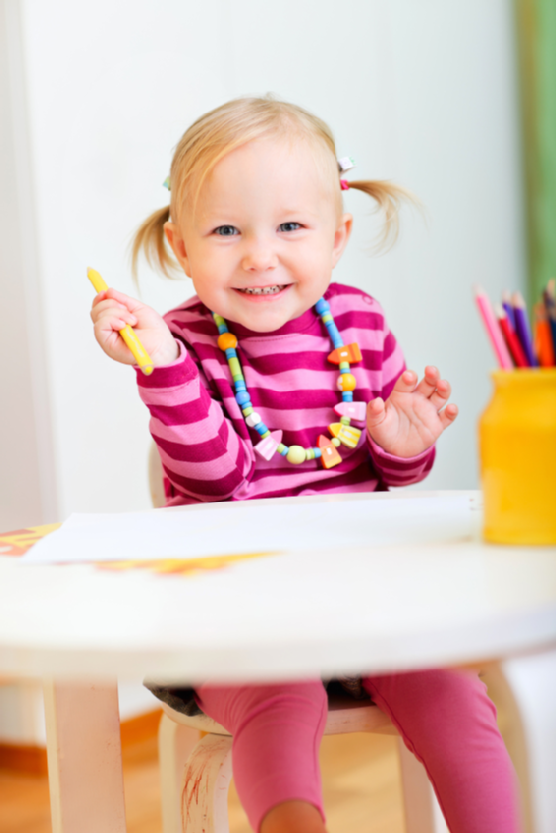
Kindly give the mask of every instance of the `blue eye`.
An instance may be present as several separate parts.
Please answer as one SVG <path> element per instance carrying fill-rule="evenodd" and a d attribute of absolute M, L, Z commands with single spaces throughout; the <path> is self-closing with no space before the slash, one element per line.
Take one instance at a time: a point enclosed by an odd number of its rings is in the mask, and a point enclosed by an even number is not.
<path fill-rule="evenodd" d="M 286 223 L 282 223 L 279 227 L 280 231 L 287 232 L 293 231 L 298 229 L 301 228 L 301 224 L 293 222 L 290 222 Z"/>
<path fill-rule="evenodd" d="M 217 227 L 214 231 L 214 233 L 223 236 L 233 236 L 239 233 L 238 229 L 231 225 L 224 225 Z"/>

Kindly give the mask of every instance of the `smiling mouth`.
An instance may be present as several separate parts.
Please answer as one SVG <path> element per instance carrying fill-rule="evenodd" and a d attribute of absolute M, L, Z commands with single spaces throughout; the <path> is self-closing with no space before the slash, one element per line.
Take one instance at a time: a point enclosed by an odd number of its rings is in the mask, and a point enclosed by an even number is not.
<path fill-rule="evenodd" d="M 256 287 L 237 288 L 237 292 L 238 291 L 244 294 L 253 295 L 273 295 L 277 294 L 287 287 L 287 285 L 272 285 L 274 286 Z"/>

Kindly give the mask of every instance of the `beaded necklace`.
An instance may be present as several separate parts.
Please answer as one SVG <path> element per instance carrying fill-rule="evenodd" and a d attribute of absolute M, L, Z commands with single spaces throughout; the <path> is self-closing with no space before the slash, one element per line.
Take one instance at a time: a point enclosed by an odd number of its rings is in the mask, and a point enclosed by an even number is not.
<path fill-rule="evenodd" d="M 350 363 L 361 362 L 362 356 L 357 342 L 345 345 L 335 324 L 328 302 L 321 298 L 315 306 L 315 310 L 325 325 L 335 349 L 328 355 L 328 360 L 339 367 L 340 374 L 337 380 L 337 386 L 342 394 L 342 402 L 333 407 L 340 420 L 328 426 L 332 439 L 323 435 L 319 436 L 316 447 L 287 446 L 282 443 L 282 430 L 272 431 L 265 425 L 260 416 L 253 408 L 236 349 L 238 342 L 236 336 L 230 333 L 224 319 L 216 313 L 211 313 L 219 332 L 218 346 L 225 354 L 231 373 L 235 391 L 235 398 L 243 414 L 246 424 L 260 435 L 261 440 L 254 448 L 257 453 L 266 460 L 270 460 L 276 452 L 285 457 L 291 464 L 301 464 L 307 460 L 320 459 L 323 466 L 328 469 L 338 464 L 342 461 L 337 449 L 341 444 L 354 449 L 357 445 L 362 431 L 352 426 L 350 421 L 364 422 L 366 406 L 364 402 L 353 402 L 353 391 L 356 386 L 356 380 L 350 371 Z"/>

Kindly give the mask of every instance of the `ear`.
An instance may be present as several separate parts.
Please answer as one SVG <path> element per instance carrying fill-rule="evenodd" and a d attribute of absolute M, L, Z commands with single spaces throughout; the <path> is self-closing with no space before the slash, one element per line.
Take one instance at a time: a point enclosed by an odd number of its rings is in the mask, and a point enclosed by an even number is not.
<path fill-rule="evenodd" d="M 169 244 L 173 251 L 176 258 L 187 276 L 191 277 L 189 266 L 189 262 L 182 233 L 178 225 L 168 221 L 164 226 L 164 230 Z"/>
<path fill-rule="evenodd" d="M 352 215 L 346 213 L 341 218 L 339 223 L 336 228 L 335 232 L 333 252 L 333 267 L 335 267 L 341 256 L 347 244 L 351 233 L 353 221 Z"/>

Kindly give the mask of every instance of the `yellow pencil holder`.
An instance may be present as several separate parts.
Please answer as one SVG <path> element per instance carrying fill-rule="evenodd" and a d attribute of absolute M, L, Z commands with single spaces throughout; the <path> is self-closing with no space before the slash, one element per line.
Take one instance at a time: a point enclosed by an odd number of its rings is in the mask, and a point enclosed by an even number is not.
<path fill-rule="evenodd" d="M 556 368 L 493 371 L 494 394 L 479 422 L 479 433 L 481 474 L 484 497 L 484 537 L 486 541 L 508 544 L 556 544 Z"/>

